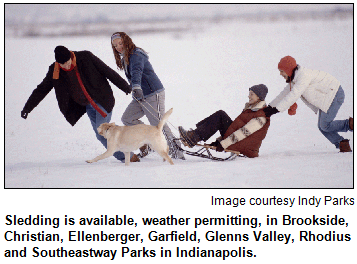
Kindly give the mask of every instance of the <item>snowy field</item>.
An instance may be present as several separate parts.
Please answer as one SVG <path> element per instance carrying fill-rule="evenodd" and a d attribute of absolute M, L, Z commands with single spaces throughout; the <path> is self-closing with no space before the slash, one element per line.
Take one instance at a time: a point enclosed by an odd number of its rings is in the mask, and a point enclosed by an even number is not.
<path fill-rule="evenodd" d="M 104 148 L 96 139 L 88 118 L 84 115 L 74 128 L 67 123 L 58 108 L 54 90 L 31 112 L 26 120 L 20 118 L 20 113 L 29 96 L 46 75 L 49 66 L 54 60 L 54 48 L 58 45 L 65 45 L 71 50 L 90 50 L 112 68 L 116 69 L 109 37 L 95 38 L 83 37 L 71 38 L 5 39 L 5 188 L 349 188 L 353 187 L 353 153 L 340 153 L 317 129 L 317 116 L 300 99 L 297 103 L 299 107 L 295 116 L 289 116 L 286 112 L 274 115 L 271 120 L 271 126 L 260 150 L 260 157 L 254 159 L 238 158 L 233 161 L 218 162 L 187 156 L 185 161 L 174 159 L 174 166 L 162 162 L 161 158 L 155 153 L 128 167 L 111 158 L 90 165 L 84 161 L 104 152 Z M 340 21 L 306 21 L 265 23 L 223 23 L 208 27 L 199 32 L 190 32 L 180 35 L 148 35 L 132 36 L 135 43 L 147 51 L 156 72 L 166 88 L 166 109 L 173 107 L 174 111 L 169 120 L 174 134 L 178 135 L 177 126 L 182 125 L 187 129 L 193 127 L 197 122 L 220 109 L 225 110 L 233 119 L 240 114 L 248 97 L 248 88 L 256 84 L 265 83 L 269 89 L 266 101 L 270 102 L 286 84 L 277 69 L 278 60 L 287 55 L 295 57 L 298 63 L 308 68 L 322 70 L 330 73 L 339 79 L 346 95 L 345 101 L 338 114 L 337 119 L 345 119 L 353 115 L 353 20 Z M 112 84 L 116 102 L 111 121 L 121 124 L 121 116 L 131 99 Z M 341 133 L 350 143 L 353 150 L 353 132 Z"/>

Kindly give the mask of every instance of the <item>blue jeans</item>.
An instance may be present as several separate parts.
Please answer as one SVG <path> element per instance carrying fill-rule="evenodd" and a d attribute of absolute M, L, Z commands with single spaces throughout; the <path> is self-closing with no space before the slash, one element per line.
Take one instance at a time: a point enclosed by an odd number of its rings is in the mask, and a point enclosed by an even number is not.
<path fill-rule="evenodd" d="M 99 108 L 103 110 L 107 115 L 105 118 L 101 116 L 101 114 L 95 110 L 95 109 L 92 105 L 88 104 L 86 107 L 86 111 L 88 116 L 90 120 L 95 133 L 98 140 L 102 143 L 105 148 L 107 148 L 107 139 L 106 139 L 98 133 L 97 128 L 103 123 L 109 123 L 111 119 L 112 113 L 113 112 L 107 113 L 107 112 L 101 105 L 96 102 Z M 113 156 L 117 159 L 122 162 L 125 162 L 125 156 L 123 152 L 118 151 L 113 154 Z"/>
<path fill-rule="evenodd" d="M 319 111 L 318 127 L 322 134 L 333 144 L 338 148 L 340 143 L 344 138 L 337 133 L 342 132 L 352 131 L 349 127 L 349 119 L 343 120 L 334 120 L 340 108 L 344 101 L 345 97 L 344 91 L 341 86 L 340 86 L 331 105 L 326 113 L 320 110 Z"/>

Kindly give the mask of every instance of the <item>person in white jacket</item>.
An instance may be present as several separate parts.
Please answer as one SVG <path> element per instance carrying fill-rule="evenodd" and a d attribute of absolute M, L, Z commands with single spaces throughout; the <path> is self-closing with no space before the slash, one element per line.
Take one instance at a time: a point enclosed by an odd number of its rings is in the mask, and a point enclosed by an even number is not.
<path fill-rule="evenodd" d="M 342 120 L 334 120 L 340 108 L 344 101 L 345 95 L 339 81 L 331 75 L 322 71 L 308 69 L 297 64 L 295 59 L 289 55 L 280 60 L 278 67 L 281 76 L 283 76 L 288 84 L 283 90 L 269 105 L 264 111 L 267 117 L 279 112 L 283 112 L 287 110 L 290 115 L 295 115 L 297 107 L 296 101 L 301 98 L 303 102 L 315 112 L 315 114 L 319 114 L 318 123 L 318 128 L 324 136 L 342 152 L 351 152 L 349 141 L 338 134 L 338 132 L 342 132 L 353 131 L 353 118 Z"/>

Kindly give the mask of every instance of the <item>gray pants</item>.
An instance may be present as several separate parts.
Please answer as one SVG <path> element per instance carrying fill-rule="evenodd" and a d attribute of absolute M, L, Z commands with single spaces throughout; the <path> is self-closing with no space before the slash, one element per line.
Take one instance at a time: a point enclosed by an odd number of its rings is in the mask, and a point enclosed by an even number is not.
<path fill-rule="evenodd" d="M 165 91 L 161 92 L 147 98 L 143 101 L 139 102 L 137 100 L 133 99 L 124 112 L 121 119 L 124 125 L 129 126 L 140 124 L 144 123 L 139 119 L 146 116 L 151 126 L 157 126 L 161 118 L 165 112 Z M 182 152 L 177 154 L 177 148 L 175 148 L 175 144 L 171 144 L 173 138 L 175 138 L 172 132 L 166 123 L 163 128 L 163 132 L 168 142 L 170 149 L 170 154 L 175 158 L 182 158 L 183 156 Z M 181 144 L 178 140 L 174 142 L 179 146 L 181 146 Z"/>

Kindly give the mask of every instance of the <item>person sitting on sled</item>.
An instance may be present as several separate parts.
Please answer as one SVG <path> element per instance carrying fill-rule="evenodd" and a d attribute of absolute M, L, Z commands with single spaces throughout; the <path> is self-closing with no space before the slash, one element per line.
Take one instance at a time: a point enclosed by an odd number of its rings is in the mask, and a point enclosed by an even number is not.
<path fill-rule="evenodd" d="M 270 125 L 270 118 L 266 116 L 263 110 L 266 106 L 265 99 L 269 89 L 263 84 L 259 84 L 249 88 L 249 101 L 245 106 L 241 114 L 233 121 L 230 118 L 225 111 L 221 110 L 218 111 L 196 124 L 196 129 L 191 129 L 187 131 L 181 126 L 179 126 L 180 135 L 185 145 L 192 148 L 194 146 L 200 141 L 206 141 L 218 131 L 220 132 L 221 137 L 209 145 L 216 147 L 216 150 L 221 152 L 226 149 L 236 151 L 250 158 L 259 157 L 259 149 Z"/>

